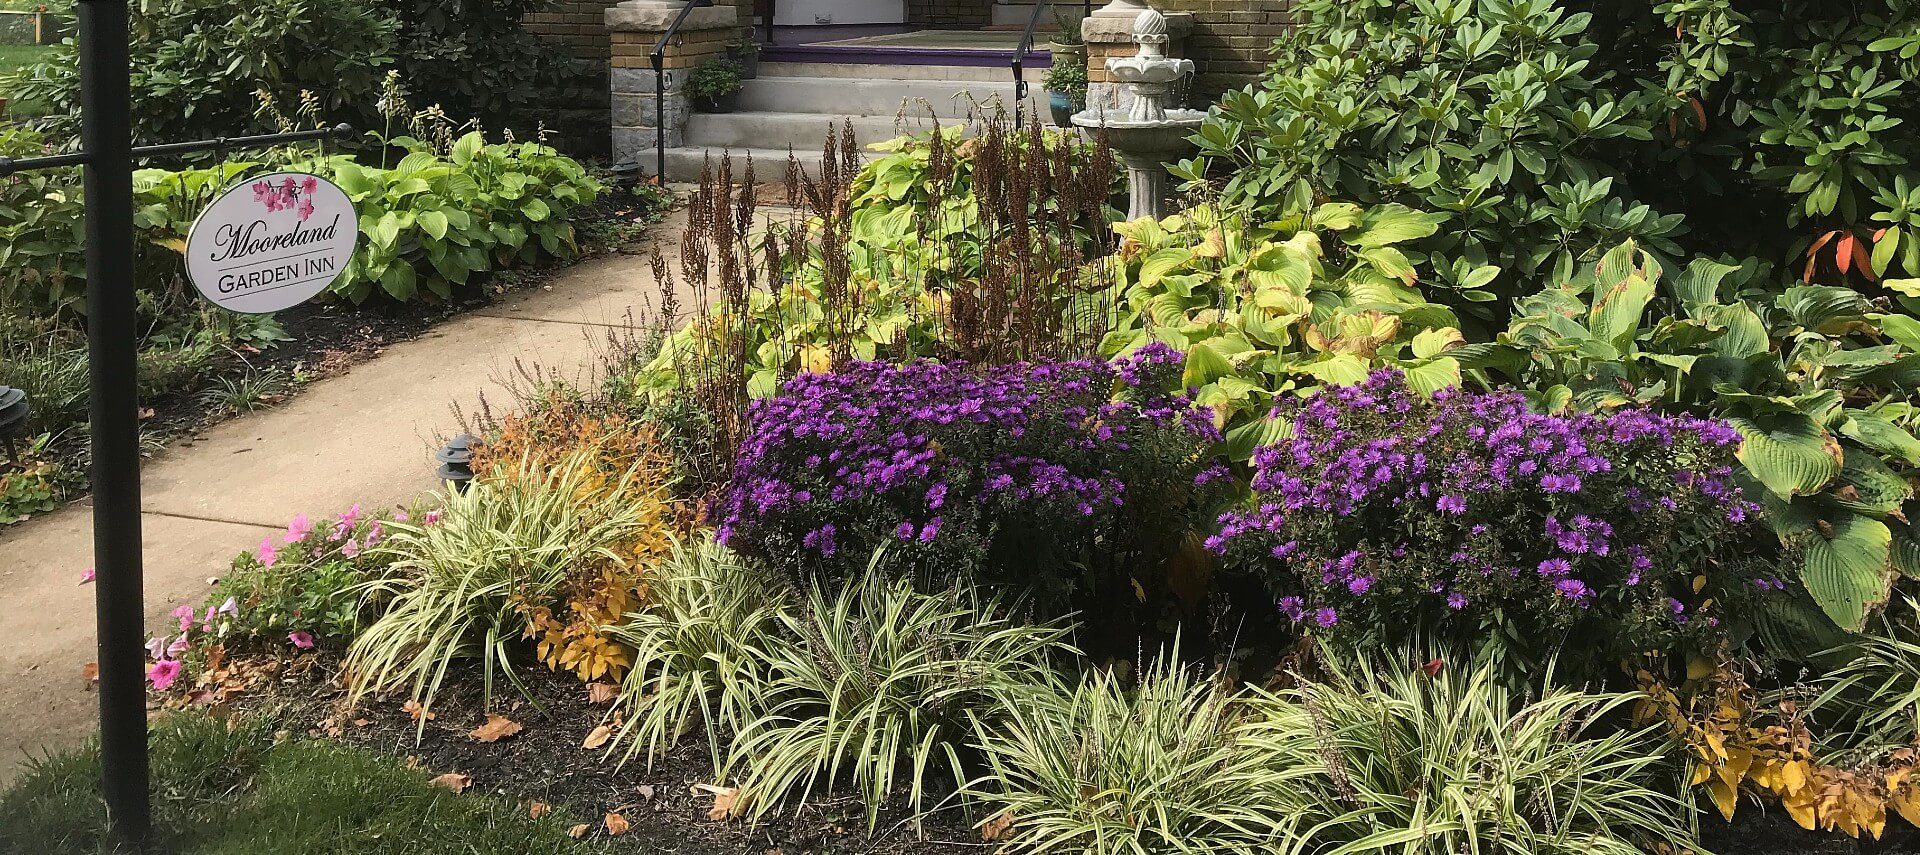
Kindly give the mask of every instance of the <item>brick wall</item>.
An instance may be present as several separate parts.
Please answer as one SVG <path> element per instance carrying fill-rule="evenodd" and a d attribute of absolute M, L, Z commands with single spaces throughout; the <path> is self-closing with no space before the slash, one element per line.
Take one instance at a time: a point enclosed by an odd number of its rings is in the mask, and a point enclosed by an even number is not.
<path fill-rule="evenodd" d="M 1191 12 L 1196 22 L 1184 45 L 1183 55 L 1194 60 L 1197 67 L 1194 96 L 1210 100 L 1222 92 L 1240 87 L 1258 77 L 1268 63 L 1268 48 L 1289 24 L 1291 0 L 1151 0 L 1153 6 L 1165 12 Z"/>
<path fill-rule="evenodd" d="M 567 51 L 580 60 L 604 64 L 609 56 L 609 32 L 604 22 L 604 10 L 617 4 L 620 0 L 563 0 L 551 4 L 545 11 L 527 15 L 523 21 L 524 29 L 561 43 Z"/>
<path fill-rule="evenodd" d="M 991 24 L 994 0 L 907 0 L 907 19 L 909 24 L 936 27 L 979 27 Z"/>

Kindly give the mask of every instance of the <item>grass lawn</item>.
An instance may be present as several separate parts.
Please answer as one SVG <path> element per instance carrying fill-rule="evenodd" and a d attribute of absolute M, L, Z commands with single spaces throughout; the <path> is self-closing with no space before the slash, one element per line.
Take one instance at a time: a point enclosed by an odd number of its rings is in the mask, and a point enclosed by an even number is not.
<path fill-rule="evenodd" d="M 0 44 L 0 76 L 10 74 L 18 69 L 37 62 L 55 48 L 50 45 Z"/>
<path fill-rule="evenodd" d="M 311 852 L 319 840 L 342 855 L 404 854 L 457 850 L 469 853 L 591 853 L 598 848 L 569 838 L 567 828 L 576 822 L 559 809 L 535 821 L 525 807 L 473 792 L 457 794 L 429 783 L 429 774 L 367 751 L 321 742 L 276 737 L 271 722 L 244 719 L 233 725 L 199 714 L 176 714 L 155 725 L 152 737 L 153 804 L 158 850 L 186 855 L 264 855 Z M 82 853 L 107 851 L 99 786 L 100 767 L 97 746 L 52 756 L 38 763 L 0 795 L 0 853 Z"/>

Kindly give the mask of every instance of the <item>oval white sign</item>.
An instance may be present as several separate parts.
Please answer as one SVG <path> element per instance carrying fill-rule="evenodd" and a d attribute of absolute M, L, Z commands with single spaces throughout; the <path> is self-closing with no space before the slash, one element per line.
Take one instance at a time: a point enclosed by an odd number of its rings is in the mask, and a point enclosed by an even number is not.
<path fill-rule="evenodd" d="M 211 302 L 235 312 L 258 314 L 279 311 L 301 304 L 329 287 L 345 270 L 356 247 L 359 230 L 355 211 L 347 194 L 328 180 L 304 173 L 276 173 L 249 178 L 225 192 L 202 212 L 189 231 L 186 256 L 188 276 L 199 292 Z"/>

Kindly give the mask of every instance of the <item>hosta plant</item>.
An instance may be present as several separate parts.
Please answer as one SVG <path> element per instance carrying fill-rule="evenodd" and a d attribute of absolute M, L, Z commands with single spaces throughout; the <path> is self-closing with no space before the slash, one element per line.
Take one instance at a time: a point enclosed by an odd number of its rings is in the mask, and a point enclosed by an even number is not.
<path fill-rule="evenodd" d="M 1321 385 L 1359 382 L 1374 368 L 1388 364 L 1404 371 L 1410 384 L 1428 392 L 1460 383 L 1459 365 L 1445 352 L 1463 340 L 1455 311 L 1427 300 L 1426 291 L 1448 287 L 1427 266 L 1425 257 L 1402 252 L 1405 243 L 1435 233 L 1442 218 L 1392 204 L 1367 209 L 1348 203 L 1311 204 L 1297 184 L 1294 213 L 1252 228 L 1243 216 L 1205 205 L 1160 221 L 1140 220 L 1114 226 L 1125 240 L 1110 263 L 1119 293 L 1112 326 L 1102 345 L 1103 356 L 1125 355 L 1153 340 L 1186 352 L 1183 382 L 1226 430 L 1230 457 L 1243 461 L 1269 429 L 1262 418 L 1275 398 L 1306 394 Z M 1451 271 L 1469 289 L 1491 280 L 1499 270 L 1484 266 Z"/>
<path fill-rule="evenodd" d="M 1394 371 L 1380 370 L 1360 384 L 1330 388 L 1273 412 L 1285 438 L 1254 452 L 1251 501 L 1223 515 L 1208 545 L 1263 583 L 1287 619 L 1322 634 L 1379 642 L 1422 631 L 1516 654 L 1522 664 L 1565 655 L 1592 674 L 1645 650 L 1715 643 L 1741 612 L 1728 601 L 1783 587 L 1758 509 L 1732 481 L 1740 435 L 1726 424 L 1631 407 L 1598 415 L 1537 414 L 1517 392 L 1474 393 L 1455 389 L 1423 396 Z"/>
<path fill-rule="evenodd" d="M 347 193 L 359 215 L 362 243 L 335 289 L 347 298 L 360 303 L 377 290 L 404 302 L 424 289 L 444 299 L 478 272 L 532 263 L 544 259 L 569 260 L 580 253 L 570 216 L 575 209 L 591 204 L 603 187 L 577 162 L 538 142 L 488 143 L 480 131 L 471 131 L 443 149 L 407 136 L 383 141 L 408 153 L 390 168 L 367 165 L 345 154 L 293 166 L 327 176 Z"/>
<path fill-rule="evenodd" d="M 1765 289 L 1765 272 L 1701 258 L 1675 272 L 1629 242 L 1569 279 L 1519 302 L 1510 328 L 1491 343 L 1466 345 L 1451 354 L 1464 365 L 1540 389 L 1535 402 L 1549 409 L 1600 410 L 1637 403 L 1718 416 L 1742 433 L 1741 474 L 1783 543 L 1801 555 L 1796 576 L 1833 625 L 1856 630 L 1887 597 L 1898 575 L 1920 576 L 1920 534 L 1915 533 L 1912 474 L 1920 463 L 1919 415 L 1912 398 L 1920 386 L 1920 321 L 1837 286 L 1797 285 L 1775 293 Z M 1820 619 L 1794 609 L 1779 616 L 1796 626 Z"/>

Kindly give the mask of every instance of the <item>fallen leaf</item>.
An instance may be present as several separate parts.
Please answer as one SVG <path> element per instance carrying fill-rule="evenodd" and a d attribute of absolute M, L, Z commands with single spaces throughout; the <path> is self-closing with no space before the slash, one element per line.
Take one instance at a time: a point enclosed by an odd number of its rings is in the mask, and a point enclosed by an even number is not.
<path fill-rule="evenodd" d="M 621 814 L 617 812 L 611 812 L 606 814 L 603 821 L 605 829 L 609 835 L 617 836 L 626 833 L 630 827 L 629 821 Z"/>
<path fill-rule="evenodd" d="M 656 792 L 653 786 L 649 784 L 642 784 L 637 787 L 637 793 L 642 800 L 650 803 L 655 797 Z"/>
<path fill-rule="evenodd" d="M 1010 811 L 1002 811 L 981 826 L 981 838 L 987 842 L 996 842 L 1005 838 L 1013 823 L 1014 818 Z"/>
<path fill-rule="evenodd" d="M 413 721 L 430 720 L 435 718 L 436 714 L 425 708 L 416 700 L 409 700 L 401 707 Z"/>
<path fill-rule="evenodd" d="M 371 723 L 369 719 L 363 718 L 357 718 L 352 720 L 352 724 L 356 727 L 361 728 L 367 727 Z"/>
<path fill-rule="evenodd" d="M 539 819 L 547 815 L 551 810 L 551 805 L 547 803 L 539 801 L 532 801 L 529 806 L 528 812 L 531 819 Z"/>
<path fill-rule="evenodd" d="M 138 420 L 147 420 L 153 418 L 155 415 L 155 410 L 151 408 L 139 408 L 137 415 Z"/>
<path fill-rule="evenodd" d="M 714 804 L 707 814 L 709 821 L 721 822 L 731 817 L 738 803 L 739 797 L 739 789 L 707 784 L 695 784 L 691 787 L 697 792 L 707 793 L 714 797 Z"/>
<path fill-rule="evenodd" d="M 576 839 L 582 839 L 590 832 L 590 825 L 586 823 L 580 823 L 569 828 L 568 833 L 571 838 Z"/>
<path fill-rule="evenodd" d="M 608 704 L 614 701 L 618 694 L 618 687 L 613 684 L 596 682 L 589 684 L 589 699 L 590 703 L 598 705 Z"/>
<path fill-rule="evenodd" d="M 608 725 L 602 724 L 589 733 L 582 744 L 582 749 L 597 749 L 602 747 L 611 739 L 612 731 Z"/>
<path fill-rule="evenodd" d="M 470 732 L 469 736 L 482 743 L 492 743 L 515 735 L 523 730 L 523 725 L 498 714 L 489 714 L 485 722 Z"/>
<path fill-rule="evenodd" d="M 429 781 L 431 785 L 445 789 L 457 794 L 464 792 L 472 783 L 472 778 L 468 775 L 455 772 L 450 772 L 435 777 Z"/>
<path fill-rule="evenodd" d="M 82 671 L 83 678 L 90 683 L 97 683 L 99 679 L 99 667 L 97 662 L 89 662 L 84 665 Z"/>

